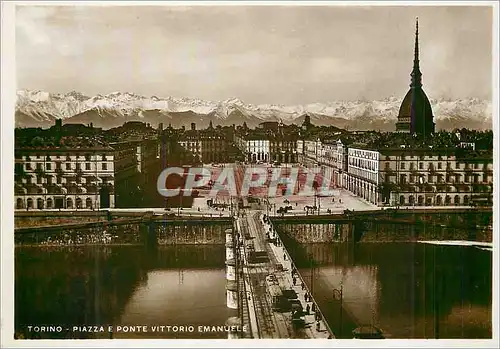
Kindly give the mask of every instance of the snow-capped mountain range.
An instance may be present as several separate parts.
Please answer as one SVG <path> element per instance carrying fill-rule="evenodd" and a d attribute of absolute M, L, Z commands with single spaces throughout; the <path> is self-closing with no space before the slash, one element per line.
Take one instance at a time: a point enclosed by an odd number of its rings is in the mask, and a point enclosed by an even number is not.
<path fill-rule="evenodd" d="M 246 122 L 249 127 L 254 127 L 262 122 L 282 120 L 286 124 L 302 122 L 306 114 L 310 115 L 312 123 L 319 125 L 331 125 L 347 129 L 391 131 L 395 129 L 395 124 L 402 98 L 391 97 L 376 101 L 339 101 L 289 106 L 269 104 L 263 105 L 248 105 L 236 97 L 217 102 L 197 99 L 168 97 L 162 98 L 155 96 L 148 97 L 126 92 L 118 92 L 90 97 L 74 91 L 64 94 L 58 94 L 41 91 L 27 90 L 18 90 L 17 94 L 16 113 L 16 127 L 43 127 L 52 125 L 55 119 L 64 119 L 66 123 L 92 123 L 97 127 L 109 128 L 118 126 L 127 121 L 142 121 L 151 123 L 154 128 L 161 122 L 166 126 L 170 123 L 174 127 L 187 126 L 194 121 L 199 128 L 206 127 L 211 120 L 214 125 L 239 125 Z M 467 99 L 449 100 L 443 99 L 431 100 L 437 129 L 471 128 L 484 130 L 492 128 L 492 102 L 471 98 Z"/>

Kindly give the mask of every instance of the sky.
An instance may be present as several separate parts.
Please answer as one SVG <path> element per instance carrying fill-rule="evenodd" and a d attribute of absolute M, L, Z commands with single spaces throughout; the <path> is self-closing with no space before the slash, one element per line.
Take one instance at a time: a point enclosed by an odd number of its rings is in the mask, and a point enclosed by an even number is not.
<path fill-rule="evenodd" d="M 17 88 L 63 93 L 75 90 L 90 96 L 115 92 L 131 92 L 147 96 L 196 98 L 218 101 L 236 97 L 250 104 L 279 104 L 292 105 L 341 100 L 375 100 L 391 97 L 402 98 L 408 90 L 413 61 L 415 18 L 419 17 L 420 62 L 424 90 L 430 98 L 469 98 L 492 99 L 492 8 L 483 6 L 398 6 L 222 6 L 42 6 L 24 5 L 16 7 L 16 62 Z"/>

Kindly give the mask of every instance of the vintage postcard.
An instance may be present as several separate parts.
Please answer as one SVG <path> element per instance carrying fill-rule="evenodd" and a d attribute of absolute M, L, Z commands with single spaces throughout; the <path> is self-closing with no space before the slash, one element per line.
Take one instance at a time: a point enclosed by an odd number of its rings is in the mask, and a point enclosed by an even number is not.
<path fill-rule="evenodd" d="M 223 2 L 29 2 L 2 2 L 2 255 L 2 346 L 15 347 L 88 345 L 93 346 L 377 346 L 422 345 L 495 347 L 498 343 L 497 216 L 497 181 L 498 105 L 498 5 L 494 2 L 471 3 Z"/>

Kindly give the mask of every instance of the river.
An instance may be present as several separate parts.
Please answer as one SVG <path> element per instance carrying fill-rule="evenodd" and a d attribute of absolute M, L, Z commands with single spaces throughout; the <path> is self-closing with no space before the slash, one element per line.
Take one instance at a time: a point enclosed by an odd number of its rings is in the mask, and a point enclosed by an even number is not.
<path fill-rule="evenodd" d="M 228 338 L 224 332 L 198 332 L 198 325 L 224 325 L 227 318 L 236 314 L 226 307 L 225 286 L 225 246 L 164 246 L 151 250 L 138 246 L 62 247 L 15 247 L 15 329 L 19 338 Z M 289 249 L 301 273 L 337 337 L 350 338 L 352 329 L 367 323 L 381 328 L 386 336 L 392 338 L 492 338 L 492 253 L 475 247 L 435 245 L 415 243 L 360 243 L 356 244 L 316 244 L 298 245 Z M 152 326 L 195 326 L 193 332 L 174 332 L 173 329 L 152 333 Z M 116 332 L 117 325 L 148 326 L 148 332 Z M 41 332 L 29 331 L 28 326 L 61 326 L 61 332 Z M 81 327 L 73 332 L 73 326 L 104 325 L 104 332 L 85 331 Z M 333 299 L 333 289 L 340 289 L 342 284 L 342 309 L 339 301 Z M 114 326 L 110 333 L 107 326 Z"/>
<path fill-rule="evenodd" d="M 323 244 L 297 245 L 291 252 L 301 273 L 337 337 L 352 338 L 352 330 L 358 326 L 372 325 L 381 329 L 387 338 L 492 338 L 492 252 L 471 246 L 454 246 L 413 243 L 361 243 L 357 244 Z M 340 292 L 336 292 L 334 300 L 334 289 L 342 292 L 342 309 L 340 305 Z"/>
<path fill-rule="evenodd" d="M 221 338 L 227 338 L 227 333 L 198 331 L 200 325 L 224 325 L 229 316 L 234 316 L 234 312 L 226 307 L 225 284 L 225 246 L 199 246 L 185 245 L 160 247 L 156 250 L 148 250 L 135 246 L 42 248 L 38 247 L 15 247 L 15 328 L 18 337 L 31 338 Z M 62 326 L 49 332 L 41 332 L 27 326 Z M 126 326 L 147 326 L 147 332 L 130 332 Z M 83 325 L 103 325 L 104 333 L 99 328 L 79 328 Z M 163 329 L 152 333 L 152 327 L 164 325 Z M 107 331 L 111 325 L 113 331 Z M 122 326 L 119 332 L 117 326 Z"/>

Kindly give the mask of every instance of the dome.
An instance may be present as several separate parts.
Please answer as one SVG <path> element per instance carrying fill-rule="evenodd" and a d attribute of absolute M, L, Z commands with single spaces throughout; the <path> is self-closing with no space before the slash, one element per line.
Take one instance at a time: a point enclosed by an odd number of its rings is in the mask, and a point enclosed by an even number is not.
<path fill-rule="evenodd" d="M 423 120 L 433 117 L 432 108 L 430 103 L 424 91 L 420 88 L 411 88 L 405 96 L 399 109 L 398 118 L 405 118 L 412 117 L 412 109 L 417 120 Z"/>
<path fill-rule="evenodd" d="M 398 117 L 398 121 L 396 124 L 396 130 L 398 131 L 428 135 L 434 132 L 435 125 L 433 121 L 433 117 L 432 108 L 428 98 L 422 88 L 421 78 L 422 76 L 419 66 L 418 31 L 418 19 L 417 17 L 415 37 L 415 45 L 413 67 L 411 74 L 411 80 L 410 89 L 405 96 L 399 110 Z"/>

